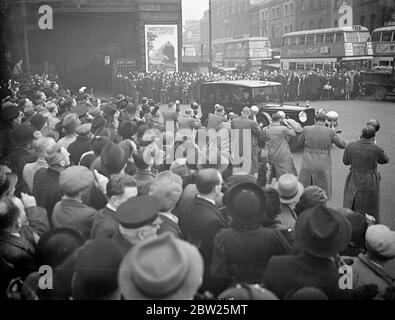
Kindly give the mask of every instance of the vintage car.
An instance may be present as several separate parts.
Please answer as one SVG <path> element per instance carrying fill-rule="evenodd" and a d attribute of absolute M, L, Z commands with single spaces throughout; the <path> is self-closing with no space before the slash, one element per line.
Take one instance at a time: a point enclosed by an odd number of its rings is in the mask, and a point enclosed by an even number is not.
<path fill-rule="evenodd" d="M 299 123 L 302 127 L 315 124 L 315 119 L 316 111 L 314 107 L 286 104 L 284 104 L 281 99 L 283 89 L 282 84 L 276 82 L 241 80 L 239 81 L 231 81 L 203 83 L 200 89 L 202 124 L 207 118 L 209 113 L 213 113 L 215 104 L 219 104 L 223 106 L 228 114 L 231 112 L 240 114 L 243 108 L 247 106 L 249 107 L 256 106 L 258 111 L 256 114 L 256 118 L 259 124 L 263 127 L 268 126 L 272 121 L 271 116 L 275 113 L 282 111 L 285 115 L 286 119 L 292 119 Z M 331 111 L 327 113 L 327 125 L 336 129 L 339 134 L 341 131 L 338 127 L 337 121 L 339 116 L 336 112 Z M 291 151 L 295 152 L 301 148 L 296 138 L 290 141 Z"/>
<path fill-rule="evenodd" d="M 231 81 L 203 83 L 200 89 L 202 121 L 204 122 L 208 115 L 214 111 L 215 104 L 221 104 L 225 109 L 227 113 L 233 112 L 239 115 L 244 107 L 258 106 L 259 110 L 257 117 L 258 122 L 266 126 L 271 122 L 271 116 L 278 111 L 283 111 L 287 118 L 295 120 L 303 126 L 314 124 L 315 116 L 315 109 L 311 107 L 286 104 L 281 102 L 282 85 L 280 83 L 264 81 L 259 81 L 242 80 L 238 81 Z"/>

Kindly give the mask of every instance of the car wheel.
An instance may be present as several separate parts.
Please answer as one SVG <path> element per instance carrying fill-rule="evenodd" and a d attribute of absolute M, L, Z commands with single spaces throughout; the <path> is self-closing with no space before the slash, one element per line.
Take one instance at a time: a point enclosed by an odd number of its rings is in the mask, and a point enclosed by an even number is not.
<path fill-rule="evenodd" d="M 375 94 L 376 100 L 382 101 L 385 100 L 386 89 L 385 88 L 380 86 L 375 89 Z"/>

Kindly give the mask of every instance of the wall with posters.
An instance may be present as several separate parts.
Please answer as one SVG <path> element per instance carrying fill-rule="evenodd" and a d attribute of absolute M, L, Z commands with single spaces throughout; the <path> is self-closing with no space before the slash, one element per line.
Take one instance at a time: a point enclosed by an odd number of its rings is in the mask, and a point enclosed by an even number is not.
<path fill-rule="evenodd" d="M 146 71 L 149 72 L 161 71 L 172 72 L 178 72 L 178 63 L 179 65 L 178 50 L 179 46 L 178 39 L 178 26 L 167 24 L 161 25 L 145 25 L 145 39 L 146 61 Z"/>

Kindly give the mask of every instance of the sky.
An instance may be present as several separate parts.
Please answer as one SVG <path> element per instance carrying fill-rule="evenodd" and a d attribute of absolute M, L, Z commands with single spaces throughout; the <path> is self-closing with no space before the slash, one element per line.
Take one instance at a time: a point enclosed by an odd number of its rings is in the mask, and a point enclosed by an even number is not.
<path fill-rule="evenodd" d="M 203 12 L 209 8 L 209 0 L 182 0 L 183 14 L 183 23 L 187 20 L 198 20 L 203 17 Z"/>

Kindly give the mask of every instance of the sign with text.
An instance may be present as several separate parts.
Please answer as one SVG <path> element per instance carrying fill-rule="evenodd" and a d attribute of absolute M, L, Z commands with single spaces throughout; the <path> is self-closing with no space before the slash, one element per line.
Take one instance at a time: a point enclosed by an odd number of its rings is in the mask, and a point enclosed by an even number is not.
<path fill-rule="evenodd" d="M 379 43 L 375 45 L 375 53 L 378 54 L 384 54 L 395 55 L 395 44 L 387 43 L 389 44 Z"/>
<path fill-rule="evenodd" d="M 145 25 L 145 39 L 146 61 L 146 72 L 159 71 L 178 72 L 178 30 L 177 25 Z"/>

